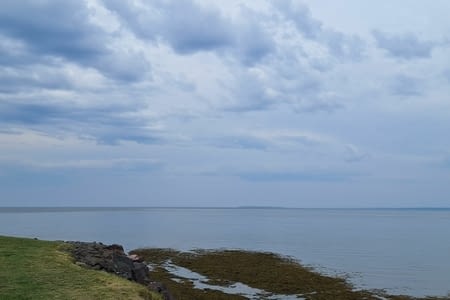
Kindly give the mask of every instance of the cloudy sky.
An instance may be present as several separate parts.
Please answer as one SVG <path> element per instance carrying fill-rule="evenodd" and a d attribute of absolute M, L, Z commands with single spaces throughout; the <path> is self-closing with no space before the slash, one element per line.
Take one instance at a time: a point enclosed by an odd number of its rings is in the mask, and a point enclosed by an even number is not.
<path fill-rule="evenodd" d="M 450 23 L 448 16 L 450 0 L 403 0 L 393 1 L 328 0 L 218 1 L 196 0 L 65 0 L 4 0 L 0 9 L 0 205 L 9 206 L 135 206 L 241 206 L 336 207 L 383 207 L 450 206 Z"/>

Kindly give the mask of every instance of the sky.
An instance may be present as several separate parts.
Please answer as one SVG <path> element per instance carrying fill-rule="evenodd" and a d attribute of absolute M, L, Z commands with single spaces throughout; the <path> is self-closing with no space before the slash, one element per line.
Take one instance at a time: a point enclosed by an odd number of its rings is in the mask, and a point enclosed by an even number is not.
<path fill-rule="evenodd" d="M 54 0 L 4 0 L 0 10 L 0 206 L 210 206 L 357 207 L 450 207 L 450 18 L 450 0 L 401 0 L 393 1 L 327 0 L 217 1 L 195 0 Z"/>

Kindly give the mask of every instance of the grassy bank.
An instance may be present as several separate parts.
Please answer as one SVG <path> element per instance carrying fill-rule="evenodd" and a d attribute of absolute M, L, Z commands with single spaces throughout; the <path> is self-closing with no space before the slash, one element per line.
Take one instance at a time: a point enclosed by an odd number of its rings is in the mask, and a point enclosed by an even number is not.
<path fill-rule="evenodd" d="M 239 251 L 230 250 L 212 251 L 181 252 L 169 249 L 142 249 L 133 251 L 143 257 L 149 262 L 156 265 L 151 276 L 166 284 L 178 300 L 194 300 L 227 299 L 236 300 L 245 298 L 235 295 L 229 295 L 216 291 L 195 289 L 190 281 L 184 280 L 173 281 L 174 276 L 164 268 L 164 262 L 169 260 L 174 264 L 191 270 L 208 277 L 208 283 L 215 285 L 228 286 L 236 281 L 255 288 L 261 289 L 274 294 L 298 295 L 307 300 L 377 300 L 381 299 L 398 300 L 418 300 L 420 299 L 406 296 L 389 295 L 380 291 L 376 292 L 372 291 L 356 290 L 345 279 L 322 275 L 309 268 L 303 266 L 293 260 L 270 253 Z M 444 299 L 448 300 L 448 297 L 425 297 L 420 300 Z"/>
<path fill-rule="evenodd" d="M 152 294 L 144 287 L 108 273 L 86 269 L 74 264 L 70 255 L 63 249 L 68 246 L 61 242 L 53 242 L 0 236 L 0 299 L 87 299 L 162 299 L 156 294 Z"/>

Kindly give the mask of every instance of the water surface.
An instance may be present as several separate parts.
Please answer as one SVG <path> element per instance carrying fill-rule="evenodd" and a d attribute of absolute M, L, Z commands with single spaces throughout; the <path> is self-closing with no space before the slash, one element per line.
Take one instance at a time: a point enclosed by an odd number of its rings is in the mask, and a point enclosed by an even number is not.
<path fill-rule="evenodd" d="M 198 248 L 232 248 L 275 252 L 292 256 L 324 272 L 334 274 L 348 274 L 355 285 L 362 288 L 384 288 L 391 293 L 419 296 L 428 295 L 446 295 L 450 290 L 450 239 L 448 232 L 450 225 L 450 209 L 303 209 L 247 208 L 237 209 L 215 208 L 0 208 L 0 234 L 54 240 L 70 240 L 97 241 L 122 244 L 129 250 L 141 247 L 167 247 L 183 250 Z"/>

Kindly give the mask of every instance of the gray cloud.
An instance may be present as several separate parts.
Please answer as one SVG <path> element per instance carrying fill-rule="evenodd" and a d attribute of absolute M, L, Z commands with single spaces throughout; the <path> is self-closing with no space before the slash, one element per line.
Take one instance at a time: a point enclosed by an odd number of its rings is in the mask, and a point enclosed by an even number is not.
<path fill-rule="evenodd" d="M 162 162 L 157 160 L 141 158 L 112 158 L 108 159 L 88 159 L 68 160 L 60 161 L 56 160 L 42 161 L 30 161 L 4 162 L 0 160 L 0 166 L 7 168 L 19 170 L 39 171 L 42 172 L 55 170 L 56 171 L 65 169 L 70 170 L 81 170 L 85 169 L 96 170 L 110 170 L 133 171 L 146 171 L 144 172 L 161 170 L 164 166 Z"/>
<path fill-rule="evenodd" d="M 297 77 L 291 78 L 285 78 L 282 69 L 265 79 L 261 78 L 256 74 L 250 73 L 241 74 L 236 77 L 237 85 L 228 89 L 232 92 L 231 99 L 220 107 L 228 111 L 241 112 L 270 110 L 279 105 L 287 105 L 294 111 L 298 113 L 333 112 L 344 107 L 340 97 L 331 97 L 327 95 L 327 88 L 322 85 L 320 81 L 316 76 L 305 70 L 302 73 L 299 69 Z"/>
<path fill-rule="evenodd" d="M 163 204 L 193 204 L 199 198 L 225 205 L 231 201 L 250 201 L 248 195 L 256 191 L 260 197 L 249 197 L 269 203 L 278 195 L 281 184 L 286 203 L 297 205 L 300 188 L 306 199 L 335 199 L 335 189 L 351 193 L 335 204 L 355 204 L 373 191 L 385 191 L 383 203 L 400 203 L 397 195 L 419 198 L 409 187 L 396 185 L 390 178 L 410 178 L 440 192 L 438 201 L 448 202 L 447 171 L 429 167 L 426 163 L 448 155 L 449 143 L 445 137 L 448 130 L 448 71 L 447 44 L 432 41 L 445 40 L 445 18 L 424 27 L 415 15 L 422 13 L 416 5 L 410 16 L 399 21 L 399 27 L 420 30 L 423 36 L 394 34 L 382 11 L 368 9 L 376 6 L 348 1 L 342 13 L 330 15 L 330 9 L 314 2 L 280 0 L 215 2 L 200 0 L 107 0 L 81 1 L 31 0 L 17 1 L 7 0 L 2 3 L 0 14 L 0 172 L 3 180 L 0 199 L 20 199 L 32 205 L 43 186 L 54 187 L 59 180 L 75 191 L 71 201 L 49 190 L 50 203 L 75 204 L 92 191 L 102 194 L 97 203 L 122 203 L 119 199 L 124 195 L 133 203 L 146 205 L 154 199 Z M 130 189 L 111 200 L 111 185 L 121 191 L 126 180 Z M 363 40 L 372 27 L 386 30 L 370 35 L 370 44 Z M 144 195 L 139 200 L 127 192 Z M 76 175 L 84 182 L 74 185 Z M 352 195 L 357 180 L 358 192 Z M 380 198 L 374 195 L 374 207 Z M 23 189 L 24 183 L 35 188 Z"/>
<path fill-rule="evenodd" d="M 356 174 L 352 174 L 340 172 L 334 172 L 314 171 L 310 172 L 304 171 L 306 172 L 257 172 L 243 173 L 239 174 L 239 177 L 244 180 L 250 181 L 263 182 L 288 182 L 292 181 L 321 182 L 338 182 L 351 180 Z"/>
<path fill-rule="evenodd" d="M 14 93 L 34 90 L 35 89 L 68 89 L 72 88 L 72 83 L 65 75 L 65 74 L 56 68 L 50 68 L 41 66 L 41 68 L 34 67 L 32 70 L 30 68 L 23 66 L 19 68 L 1 67 L 0 65 L 0 93 Z"/>
<path fill-rule="evenodd" d="M 240 112 L 264 110 L 269 108 L 275 104 L 278 99 L 271 96 L 265 82 L 256 75 L 249 72 L 242 72 L 241 74 L 237 74 L 235 80 L 236 82 L 234 86 L 225 87 L 231 91 L 230 99 L 225 104 L 221 104 L 221 108 L 227 111 Z"/>
<path fill-rule="evenodd" d="M 152 40 L 161 39 L 169 43 L 175 51 L 181 54 L 187 54 L 199 51 L 204 51 L 215 50 L 226 47 L 233 43 L 233 34 L 229 25 L 229 20 L 226 20 L 217 10 L 207 9 L 200 6 L 192 1 L 187 0 L 177 1 L 155 1 L 151 3 L 145 3 L 144 8 L 135 6 L 136 3 L 113 0 L 104 1 L 107 8 L 118 14 L 122 19 L 138 36 Z"/>
<path fill-rule="evenodd" d="M 419 58 L 428 58 L 431 56 L 433 48 L 436 46 L 435 43 L 428 41 L 423 41 L 419 40 L 417 36 L 411 33 L 397 34 L 390 34 L 382 32 L 383 31 L 373 30 L 372 33 L 377 43 L 378 47 L 385 50 L 391 56 L 399 59 L 403 59 L 407 60 Z"/>
<path fill-rule="evenodd" d="M 317 39 L 322 34 L 323 30 L 323 26 L 321 22 L 313 18 L 309 9 L 307 6 L 297 1 L 285 0 L 276 0 L 271 3 L 285 16 L 285 17 L 294 22 L 296 27 L 306 38 L 313 39 Z"/>
<path fill-rule="evenodd" d="M 355 35 L 346 35 L 340 32 L 331 30 L 328 30 L 323 32 L 323 43 L 325 43 L 331 55 L 341 60 L 353 60 L 358 61 L 363 58 L 363 54 L 365 50 L 365 43 L 362 38 Z"/>
<path fill-rule="evenodd" d="M 424 91 L 424 85 L 422 80 L 418 78 L 406 75 L 398 75 L 391 79 L 389 88 L 392 94 L 399 96 L 418 96 L 423 95 Z"/>
<path fill-rule="evenodd" d="M 220 148 L 240 149 L 259 150 L 265 150 L 269 147 L 269 143 L 265 140 L 257 137 L 245 135 L 238 136 L 236 135 L 234 136 L 226 136 L 207 139 L 205 141 L 208 145 Z"/>
<path fill-rule="evenodd" d="M 314 99 L 310 101 L 306 101 L 293 106 L 294 111 L 298 112 L 299 113 L 307 113 L 326 112 L 331 113 L 337 110 L 342 109 L 345 107 L 343 104 L 339 103 L 338 99 L 315 98 Z"/>
<path fill-rule="evenodd" d="M 450 82 L 450 69 L 449 69 L 445 71 L 444 70 L 443 74 L 446 79 Z"/>
<path fill-rule="evenodd" d="M 164 31 L 163 35 L 177 52 L 184 54 L 195 52 L 199 50 L 207 50 L 219 49 L 230 45 L 233 41 L 232 33 L 229 24 L 218 11 L 202 8 L 190 1 L 170 1 L 167 6 L 163 8 L 165 10 L 164 15 L 171 20 L 166 19 L 159 29 Z"/>
<path fill-rule="evenodd" d="M 100 69 L 102 73 L 109 77 L 125 82 L 136 82 L 146 78 L 145 77 L 150 73 L 151 69 L 150 65 L 143 54 L 138 52 L 128 52 L 115 50 L 110 53 L 96 60 L 95 65 Z"/>
<path fill-rule="evenodd" d="M 191 0 L 171 1 L 155 1 L 151 3 L 146 3 L 138 8 L 134 3 L 115 0 L 105 0 L 106 7 L 121 17 L 124 23 L 128 25 L 138 36 L 153 41 L 163 41 L 170 45 L 174 51 L 180 54 L 190 54 L 202 51 L 215 51 L 219 53 L 231 53 L 240 61 L 247 64 L 251 64 L 259 60 L 271 51 L 274 47 L 272 39 L 265 31 L 258 18 L 254 17 L 250 10 L 244 10 L 245 15 L 240 17 L 241 21 L 235 21 L 212 8 L 202 6 Z"/>
<path fill-rule="evenodd" d="M 45 54 L 51 54 L 64 57 L 70 59 L 86 61 L 106 53 L 104 45 L 105 41 L 105 36 L 100 29 L 88 23 L 89 11 L 83 2 L 70 0 L 65 2 L 49 1 L 29 1 L 21 2 L 13 1 L 5 1 L 0 12 L 0 29 L 3 33 L 21 40 L 25 42 L 35 51 Z"/>
<path fill-rule="evenodd" d="M 246 20 L 236 26 L 236 37 L 237 53 L 234 54 L 246 65 L 251 65 L 263 59 L 267 55 L 271 53 L 275 50 L 275 43 L 258 19 L 251 12 L 247 12 L 245 17 L 242 18 Z"/>
<path fill-rule="evenodd" d="M 4 126 L 22 126 L 54 135 L 70 132 L 83 138 L 88 138 L 96 140 L 100 143 L 109 144 L 115 144 L 126 140 L 146 144 L 162 143 L 163 139 L 158 131 L 153 130 L 149 128 L 149 121 L 145 119 L 140 119 L 128 114 L 134 111 L 129 108 L 116 105 L 88 107 L 78 106 L 74 104 L 60 103 L 49 103 L 45 102 L 37 103 L 30 103 L 17 101 L 13 102 L 3 100 L 0 103 L 0 123 Z"/>
<path fill-rule="evenodd" d="M 6 35 L 1 33 L 0 29 L 0 66 L 24 66 L 36 63 L 36 56 L 31 53 L 30 52 L 25 43 L 17 39 L 9 37 Z M 47 63 L 52 63 L 51 59 L 44 58 L 43 56 L 40 60 Z"/>
<path fill-rule="evenodd" d="M 199 141 L 211 146 L 222 148 L 271 151 L 275 152 L 280 151 L 306 151 L 317 152 L 320 148 L 325 149 L 329 147 L 330 142 L 323 137 L 317 136 L 311 133 L 306 132 L 286 131 L 277 131 L 265 130 L 263 131 L 246 132 L 234 134 L 228 134 L 202 139 Z"/>
<path fill-rule="evenodd" d="M 288 105 L 298 112 L 319 111 L 323 109 L 329 111 L 333 110 L 339 106 L 334 104 L 334 100 L 330 99 L 325 99 L 323 94 L 326 89 L 317 73 L 310 68 L 304 58 L 289 49 L 283 53 L 271 55 L 265 62 L 265 64 L 253 69 L 253 68 L 235 71 L 234 85 L 223 87 L 231 92 L 230 99 L 223 106 L 226 110 L 239 112 L 268 110 L 280 105 Z"/>
<path fill-rule="evenodd" d="M 122 21 L 138 36 L 156 43 L 167 43 L 178 54 L 184 55 L 199 52 L 212 52 L 229 65 L 229 72 L 234 77 L 232 81 L 221 85 L 231 93 L 222 96 L 224 100 L 217 106 L 227 111 L 239 112 L 268 110 L 279 104 L 288 104 L 293 106 L 297 112 L 332 111 L 341 108 L 342 104 L 337 103 L 338 98 L 331 99 L 313 70 L 308 55 L 298 49 L 283 44 L 284 40 L 276 40 L 273 25 L 281 20 L 272 14 L 261 13 L 244 6 L 240 7 L 237 14 L 232 18 L 208 6 L 203 6 L 191 0 L 175 1 L 159 1 L 138 3 L 110 0 L 105 2 L 107 7 L 121 17 Z M 328 50 L 328 55 L 334 59 L 343 60 L 349 59 L 356 60 L 360 58 L 364 47 L 361 39 L 356 36 L 349 36 L 333 30 L 323 28 L 322 23 L 312 18 L 308 8 L 290 1 L 274 2 L 288 20 L 292 20 L 304 36 L 317 42 Z"/>
<path fill-rule="evenodd" d="M 107 76 L 120 80 L 133 81 L 141 78 L 149 69 L 149 64 L 140 57 L 136 58 L 135 53 L 127 53 L 111 46 L 112 36 L 98 26 L 94 25 L 90 18 L 90 12 L 84 1 L 71 0 L 62 2 L 56 1 L 35 1 L 29 0 L 20 2 L 14 1 L 5 1 L 0 12 L 0 33 L 8 38 L 6 42 L 0 42 L 0 51 L 7 54 L 11 60 L 0 61 L 6 65 L 27 61 L 34 63 L 47 60 L 51 57 L 61 58 L 85 66 L 94 67 Z M 14 47 L 19 48 L 20 52 L 16 55 Z M 131 66 L 127 68 L 122 66 L 126 64 Z"/>
<path fill-rule="evenodd" d="M 364 160 L 368 158 L 368 154 L 362 151 L 355 146 L 353 145 L 347 144 L 349 145 L 345 145 L 345 153 L 344 157 L 345 161 L 350 163 L 363 161 Z"/>
<path fill-rule="evenodd" d="M 362 58 L 365 48 L 365 42 L 359 37 L 355 35 L 347 35 L 341 32 L 323 26 L 322 22 L 312 17 L 309 7 L 299 2 L 291 0 L 276 0 L 271 2 L 283 17 L 293 23 L 300 34 L 307 39 L 312 40 L 323 45 L 327 48 L 330 55 L 340 60 L 359 60 Z"/>

